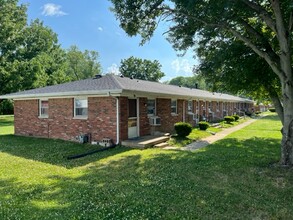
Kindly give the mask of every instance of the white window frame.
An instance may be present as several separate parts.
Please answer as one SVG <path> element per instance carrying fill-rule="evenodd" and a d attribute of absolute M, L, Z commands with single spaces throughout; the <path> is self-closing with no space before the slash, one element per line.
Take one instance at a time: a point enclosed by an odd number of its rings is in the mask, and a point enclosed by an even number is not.
<path fill-rule="evenodd" d="M 87 119 L 88 117 L 88 97 L 75 97 L 74 100 L 74 118 L 77 119 Z M 87 101 L 87 105 L 86 110 L 87 108 L 87 114 L 85 115 L 76 115 L 76 101 L 78 100 L 85 100 Z"/>
<path fill-rule="evenodd" d="M 156 103 L 156 99 L 147 99 L 147 114 L 149 117 L 157 115 L 156 114 L 156 106 L 157 108 Z M 153 101 L 154 102 L 153 113 L 151 114 L 150 115 L 148 111 L 149 109 L 149 101 Z"/>
<path fill-rule="evenodd" d="M 49 100 L 47 99 L 39 99 L 39 118 L 48 118 L 49 116 L 49 112 L 48 111 L 49 111 Z M 44 101 L 48 102 L 47 112 L 48 112 L 48 113 L 46 114 L 42 114 L 43 110 L 42 112 L 42 102 Z"/>
<path fill-rule="evenodd" d="M 171 112 L 172 115 L 177 115 L 178 113 L 178 106 L 177 99 L 171 99 Z M 174 106 L 175 108 L 175 112 L 173 112 Z M 176 105 L 172 105 L 174 102 L 175 104 Z"/>
<path fill-rule="evenodd" d="M 193 100 L 188 100 L 188 106 L 187 104 L 188 113 L 193 113 L 194 109 L 193 102 Z"/>

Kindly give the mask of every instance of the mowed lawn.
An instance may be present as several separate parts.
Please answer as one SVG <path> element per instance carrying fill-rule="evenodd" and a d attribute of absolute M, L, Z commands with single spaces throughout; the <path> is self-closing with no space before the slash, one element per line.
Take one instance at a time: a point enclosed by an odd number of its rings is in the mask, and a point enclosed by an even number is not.
<path fill-rule="evenodd" d="M 178 219 L 293 219 L 293 170 L 288 168 L 280 168 L 274 164 L 279 160 L 280 150 L 280 131 L 281 125 L 276 116 L 267 116 L 226 138 L 196 152 L 188 152 L 177 150 L 152 149 L 140 150 L 119 147 L 75 160 L 67 160 L 66 156 L 93 150 L 94 146 L 84 145 L 63 141 L 24 137 L 19 137 L 7 134 L 11 131 L 12 119 L 0 117 L 0 185 L 0 219 Z"/>

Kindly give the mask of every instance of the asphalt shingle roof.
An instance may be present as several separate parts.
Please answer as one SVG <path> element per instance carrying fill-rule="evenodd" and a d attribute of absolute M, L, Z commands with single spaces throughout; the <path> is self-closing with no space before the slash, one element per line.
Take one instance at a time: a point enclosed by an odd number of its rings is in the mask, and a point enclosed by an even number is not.
<path fill-rule="evenodd" d="M 197 89 L 193 89 L 171 85 L 148 81 L 128 78 L 110 74 L 108 74 L 98 78 L 93 78 L 82 80 L 35 89 L 14 93 L 6 95 L 0 96 L 1 99 L 10 98 L 14 99 L 29 98 L 60 96 L 81 95 L 92 95 L 106 93 L 108 92 L 121 94 L 123 92 L 141 92 L 152 95 L 175 96 L 189 97 L 206 99 L 219 100 L 244 101 L 251 101 L 239 97 L 226 94 L 217 93 L 213 93 L 203 90 Z"/>

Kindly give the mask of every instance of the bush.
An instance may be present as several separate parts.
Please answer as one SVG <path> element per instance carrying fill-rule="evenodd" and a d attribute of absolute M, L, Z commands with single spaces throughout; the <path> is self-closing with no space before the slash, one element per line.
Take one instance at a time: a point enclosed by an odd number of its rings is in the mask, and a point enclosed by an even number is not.
<path fill-rule="evenodd" d="M 13 114 L 14 112 L 14 108 L 13 101 L 11 100 L 2 100 L 0 103 L 0 115 L 6 115 Z"/>
<path fill-rule="evenodd" d="M 199 129 L 202 130 L 208 130 L 206 129 L 210 127 L 210 124 L 208 122 L 204 121 L 200 121 L 199 124 Z"/>
<path fill-rule="evenodd" d="M 231 122 L 235 121 L 235 118 L 232 116 L 225 116 L 224 119 L 226 122 L 226 123 L 230 124 Z"/>
<path fill-rule="evenodd" d="M 174 127 L 176 132 L 178 136 L 182 137 L 186 137 L 187 136 L 191 133 L 192 129 L 192 126 L 188 123 L 183 122 L 179 122 L 175 124 Z"/>
<path fill-rule="evenodd" d="M 269 111 L 272 112 L 276 112 L 275 108 L 269 108 Z"/>
<path fill-rule="evenodd" d="M 245 114 L 250 117 L 252 116 L 252 112 L 246 111 Z"/>
<path fill-rule="evenodd" d="M 237 121 L 239 120 L 240 116 L 235 114 L 236 115 L 232 115 L 233 118 L 234 116 L 234 120 Z"/>

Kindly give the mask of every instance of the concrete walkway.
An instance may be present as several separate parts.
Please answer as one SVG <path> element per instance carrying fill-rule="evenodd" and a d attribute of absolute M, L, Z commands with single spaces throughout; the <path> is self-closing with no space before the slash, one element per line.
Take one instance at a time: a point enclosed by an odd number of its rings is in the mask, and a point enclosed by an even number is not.
<path fill-rule="evenodd" d="M 224 130 L 219 132 L 214 135 L 204 138 L 198 141 L 196 141 L 190 144 L 185 147 L 180 148 L 176 147 L 166 147 L 163 149 L 172 149 L 190 151 L 194 151 L 207 146 L 208 145 L 217 141 L 234 132 L 243 128 L 256 121 L 258 119 L 251 119 L 243 123 L 233 127 L 225 129 Z"/>

